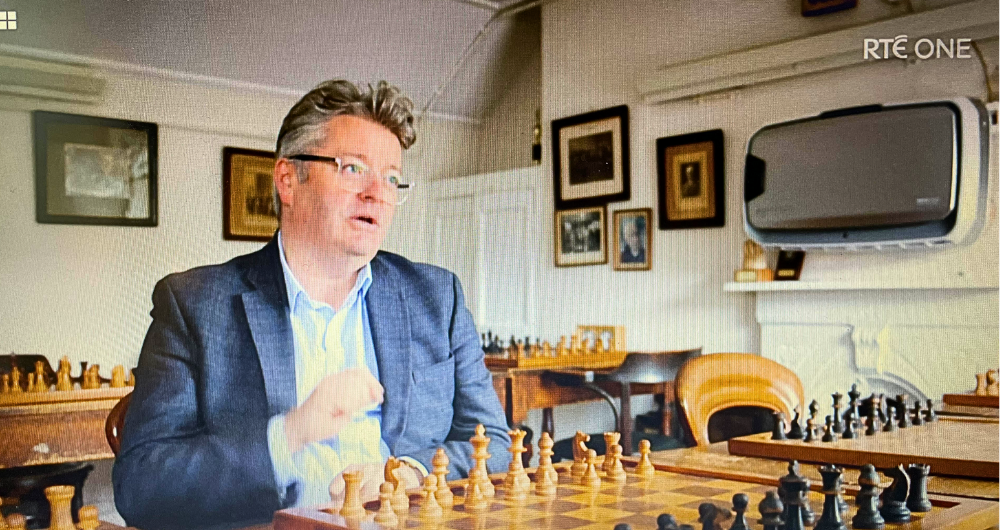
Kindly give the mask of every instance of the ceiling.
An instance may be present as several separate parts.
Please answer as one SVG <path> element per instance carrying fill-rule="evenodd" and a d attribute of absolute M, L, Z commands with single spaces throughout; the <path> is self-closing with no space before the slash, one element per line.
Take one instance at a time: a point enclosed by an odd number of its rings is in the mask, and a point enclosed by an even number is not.
<path fill-rule="evenodd" d="M 401 87 L 414 101 L 418 109 L 458 118 L 479 119 L 488 113 L 531 57 L 540 54 L 540 21 L 536 0 L 289 0 L 279 4 L 265 0 L 0 0 L 0 8 L 17 11 L 19 30 L 0 33 L 0 43 L 57 52 L 304 92 L 322 80 L 337 77 L 365 83 L 385 79 Z"/>

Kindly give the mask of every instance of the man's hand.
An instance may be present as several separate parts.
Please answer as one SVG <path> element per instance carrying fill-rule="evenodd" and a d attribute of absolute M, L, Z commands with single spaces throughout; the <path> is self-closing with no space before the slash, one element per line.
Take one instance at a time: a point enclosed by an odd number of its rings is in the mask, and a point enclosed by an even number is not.
<path fill-rule="evenodd" d="M 383 388 L 368 370 L 361 369 L 350 369 L 325 377 L 301 406 L 291 410 L 285 417 L 285 433 L 289 446 L 289 450 L 293 455 L 309 443 L 321 441 L 336 435 L 352 420 L 353 415 L 381 403 L 383 399 Z"/>

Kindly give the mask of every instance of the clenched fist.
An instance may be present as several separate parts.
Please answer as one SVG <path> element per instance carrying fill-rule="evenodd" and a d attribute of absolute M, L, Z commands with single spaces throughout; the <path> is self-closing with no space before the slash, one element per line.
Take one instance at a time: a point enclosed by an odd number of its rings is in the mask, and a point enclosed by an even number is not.
<path fill-rule="evenodd" d="M 294 454 L 310 443 L 324 440 L 336 435 L 350 422 L 355 414 L 370 409 L 383 401 L 383 388 L 367 369 L 350 369 L 324 377 L 303 404 L 287 413 L 284 426 L 290 452 Z"/>

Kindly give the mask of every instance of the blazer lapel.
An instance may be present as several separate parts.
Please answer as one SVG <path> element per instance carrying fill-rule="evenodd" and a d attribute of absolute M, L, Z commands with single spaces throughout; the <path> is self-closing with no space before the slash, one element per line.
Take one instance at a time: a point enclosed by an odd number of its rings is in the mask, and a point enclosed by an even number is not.
<path fill-rule="evenodd" d="M 248 268 L 247 279 L 256 289 L 242 294 L 244 309 L 262 369 L 268 405 L 269 416 L 285 412 L 296 405 L 295 365 L 293 336 L 288 311 L 287 294 L 278 253 L 276 237 L 255 255 L 256 261 Z"/>
<path fill-rule="evenodd" d="M 382 407 L 382 437 L 395 455 L 395 444 L 405 427 L 411 384 L 411 363 L 409 346 L 411 341 L 410 323 L 403 280 L 394 269 L 386 265 L 379 254 L 372 261 L 372 283 L 366 298 L 373 343 L 379 371 L 380 381 L 385 390 L 385 398 Z"/>

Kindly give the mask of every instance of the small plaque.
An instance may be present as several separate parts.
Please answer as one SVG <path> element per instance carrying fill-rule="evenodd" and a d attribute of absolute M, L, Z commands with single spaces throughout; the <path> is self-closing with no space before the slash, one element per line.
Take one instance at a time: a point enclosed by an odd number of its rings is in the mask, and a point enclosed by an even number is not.
<path fill-rule="evenodd" d="M 804 260 L 805 251 L 787 251 L 783 250 L 779 252 L 775 275 L 775 281 L 795 281 L 799 280 Z"/>

